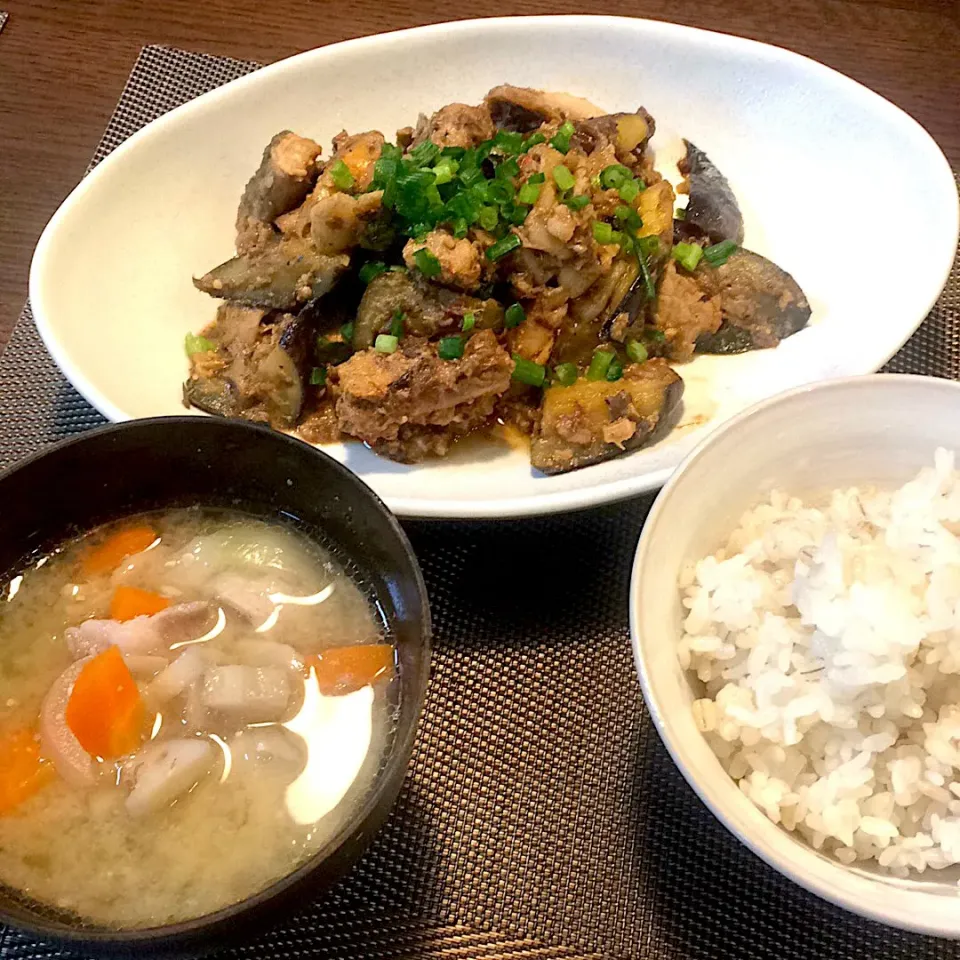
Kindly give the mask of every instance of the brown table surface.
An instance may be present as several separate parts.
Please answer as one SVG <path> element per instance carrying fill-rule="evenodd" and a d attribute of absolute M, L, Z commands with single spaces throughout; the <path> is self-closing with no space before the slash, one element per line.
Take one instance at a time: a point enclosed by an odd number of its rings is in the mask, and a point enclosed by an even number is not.
<path fill-rule="evenodd" d="M 913 115 L 935 136 L 954 168 L 960 167 L 960 0 L 639 0 L 609 0 L 599 8 L 572 0 L 516 0 L 455 8 L 420 0 L 301 0 L 272 3 L 245 0 L 0 0 L 11 16 L 0 36 L 0 347 L 5 344 L 26 295 L 29 261 L 43 225 L 81 176 L 116 103 L 141 45 L 159 43 L 266 63 L 321 44 L 463 16 L 598 12 L 667 20 L 740 35 L 790 48 L 819 60 L 863 82 Z M 890 211 L 896 210 L 895 184 L 891 184 Z"/>

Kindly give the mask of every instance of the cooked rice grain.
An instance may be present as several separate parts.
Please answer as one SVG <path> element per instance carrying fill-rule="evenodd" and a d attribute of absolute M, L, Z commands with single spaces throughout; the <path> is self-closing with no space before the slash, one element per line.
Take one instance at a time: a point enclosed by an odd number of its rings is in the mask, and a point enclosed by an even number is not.
<path fill-rule="evenodd" d="M 872 860 L 899 876 L 960 863 L 960 538 L 960 474 L 954 468 L 954 453 L 939 449 L 931 467 L 894 492 L 865 489 L 835 490 L 824 507 L 814 507 L 780 493 L 746 513 L 722 550 L 684 569 L 679 582 L 686 614 L 679 661 L 703 683 L 704 696 L 693 704 L 695 722 L 743 793 L 771 819 L 846 864 Z"/>

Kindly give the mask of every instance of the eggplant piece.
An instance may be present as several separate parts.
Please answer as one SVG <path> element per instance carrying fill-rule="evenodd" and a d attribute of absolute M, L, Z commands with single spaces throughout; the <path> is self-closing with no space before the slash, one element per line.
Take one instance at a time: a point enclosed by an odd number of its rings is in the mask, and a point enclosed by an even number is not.
<path fill-rule="evenodd" d="M 544 391 L 540 420 L 531 442 L 531 464 L 548 475 L 580 468 L 612 458 L 657 440 L 672 428 L 680 411 L 684 385 L 682 380 L 664 360 L 654 359 L 642 364 L 629 365 L 622 379 L 614 382 L 579 380 L 570 387 L 552 386 Z"/>
<path fill-rule="evenodd" d="M 489 90 L 484 101 L 497 128 L 527 134 L 537 130 L 542 123 L 585 119 L 603 115 L 604 111 L 584 99 L 567 94 L 506 85 L 501 85 Z"/>
<path fill-rule="evenodd" d="M 609 144 L 614 146 L 618 159 L 623 160 L 639 160 L 656 129 L 654 118 L 641 106 L 634 114 L 624 113 L 610 114 L 579 121 L 574 124 L 575 132 L 571 140 L 572 145 L 588 154 Z"/>
<path fill-rule="evenodd" d="M 811 309 L 804 293 L 790 274 L 760 255 L 741 248 L 718 268 L 701 264 L 693 275 L 706 297 L 717 297 L 723 321 L 715 333 L 702 333 L 696 340 L 696 350 L 707 353 L 730 354 L 776 346 L 780 341 L 802 329 L 810 319 Z"/>
<path fill-rule="evenodd" d="M 239 205 L 238 222 L 248 218 L 259 221 L 269 222 L 299 205 L 305 199 L 317 177 L 317 160 L 321 152 L 321 145 L 285 129 L 274 136 L 264 150 L 260 165 L 246 186 Z"/>
<path fill-rule="evenodd" d="M 217 346 L 216 353 L 194 355 L 190 377 L 184 386 L 184 398 L 189 404 L 216 415 L 246 419 L 288 429 L 295 424 L 302 410 L 312 363 L 314 328 L 303 318 L 286 314 L 258 326 L 253 342 L 236 333 L 235 325 L 243 320 L 239 308 L 224 304 L 215 323 L 203 333 Z"/>
<path fill-rule="evenodd" d="M 308 301 L 325 294 L 332 288 L 350 264 L 347 255 L 323 256 L 299 237 L 289 237 L 270 245 L 260 252 L 233 258 L 218 266 L 200 278 L 194 278 L 194 284 L 198 289 L 215 297 L 239 302 L 247 305 L 272 309 L 291 310 Z"/>
<path fill-rule="evenodd" d="M 678 168 L 688 181 L 689 200 L 683 220 L 677 222 L 676 229 L 682 239 L 707 239 L 714 244 L 729 239 L 738 244 L 742 243 L 744 230 L 742 214 L 728 181 L 706 154 L 688 140 L 684 140 L 686 155 L 678 164 Z"/>
<path fill-rule="evenodd" d="M 463 316 L 472 311 L 476 316 L 476 329 L 499 329 L 503 323 L 503 307 L 494 299 L 483 300 L 466 294 L 433 285 L 406 271 L 389 270 L 371 281 L 361 300 L 357 313 L 353 338 L 353 349 L 363 350 L 373 345 L 377 334 L 388 331 L 397 311 L 403 312 L 406 333 L 421 337 L 431 337 L 444 330 L 459 331 Z"/>

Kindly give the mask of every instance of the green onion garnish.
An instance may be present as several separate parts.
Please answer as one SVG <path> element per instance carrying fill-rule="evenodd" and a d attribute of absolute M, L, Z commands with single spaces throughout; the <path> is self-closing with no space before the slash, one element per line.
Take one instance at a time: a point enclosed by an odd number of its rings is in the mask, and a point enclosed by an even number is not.
<path fill-rule="evenodd" d="M 352 343 L 354 332 L 354 322 L 349 322 L 341 326 L 340 331 L 343 341 L 347 343 Z"/>
<path fill-rule="evenodd" d="M 453 221 L 452 231 L 453 235 L 456 239 L 462 239 L 466 237 L 468 232 L 468 224 L 464 218 L 458 218 Z"/>
<path fill-rule="evenodd" d="M 587 380 L 596 381 L 604 380 L 615 355 L 612 351 L 604 350 L 597 350 L 593 355 L 586 376 Z"/>
<path fill-rule="evenodd" d="M 638 244 L 636 254 L 644 281 L 645 288 L 647 296 L 650 301 L 654 300 L 656 296 L 656 289 L 649 267 L 646 255 Z"/>
<path fill-rule="evenodd" d="M 424 247 L 415 252 L 414 257 L 414 261 L 417 267 L 425 277 L 432 277 L 439 276 L 443 270 L 440 262 L 437 257 Z"/>
<path fill-rule="evenodd" d="M 387 271 L 387 267 L 385 263 L 378 261 L 370 261 L 360 268 L 359 273 L 359 278 L 364 284 L 368 284 L 377 276 Z"/>
<path fill-rule="evenodd" d="M 639 184 L 634 178 L 623 182 L 618 191 L 619 197 L 624 203 L 631 204 L 638 195 L 641 189 Z"/>
<path fill-rule="evenodd" d="M 545 135 L 539 132 L 535 132 L 524 140 L 520 152 L 525 153 L 534 146 L 546 142 L 546 138 Z"/>
<path fill-rule="evenodd" d="M 569 151 L 571 139 L 575 131 L 574 125 L 569 121 L 565 121 L 560 127 L 558 131 L 550 141 L 551 146 L 565 154 Z"/>
<path fill-rule="evenodd" d="M 439 339 L 437 352 L 439 358 L 448 361 L 458 359 L 462 357 L 464 350 L 464 342 L 462 338 L 458 336 L 452 336 Z"/>
<path fill-rule="evenodd" d="M 614 356 L 607 369 L 605 379 L 609 382 L 614 382 L 623 377 L 623 367 L 619 360 Z"/>
<path fill-rule="evenodd" d="M 329 170 L 331 178 L 335 186 L 340 190 L 347 190 L 354 186 L 355 180 L 350 170 L 346 164 L 342 159 L 337 159 L 332 162 Z"/>
<path fill-rule="evenodd" d="M 546 178 L 544 172 L 538 172 L 529 176 L 526 183 L 533 184 L 540 184 L 544 183 Z"/>
<path fill-rule="evenodd" d="M 644 363 L 648 358 L 648 352 L 644 344 L 634 339 L 629 339 L 626 344 L 626 352 L 629 359 L 635 363 Z"/>
<path fill-rule="evenodd" d="M 451 182 L 459 167 L 458 162 L 452 158 L 448 157 L 444 157 L 431 169 L 436 178 L 435 183 L 437 186 Z"/>
<path fill-rule="evenodd" d="M 440 155 L 440 149 L 436 144 L 429 140 L 425 140 L 409 151 L 409 158 L 418 166 L 422 167 L 429 166 L 436 162 Z"/>
<path fill-rule="evenodd" d="M 513 380 L 535 387 L 542 387 L 546 378 L 546 367 L 514 354 L 513 358 L 515 366 L 512 376 Z"/>
<path fill-rule="evenodd" d="M 642 237 L 637 238 L 637 243 L 639 248 L 644 255 L 649 258 L 659 255 L 660 246 L 660 242 L 658 237 L 654 235 Z"/>
<path fill-rule="evenodd" d="M 643 333 L 644 337 L 654 343 L 660 343 L 664 342 L 666 338 L 664 332 L 658 329 L 653 328 L 651 329 L 645 329 Z"/>
<path fill-rule="evenodd" d="M 326 383 L 327 373 L 326 367 L 313 367 L 309 379 L 309 384 L 317 386 L 321 386 Z"/>
<path fill-rule="evenodd" d="M 521 133 L 502 130 L 498 130 L 494 138 L 494 144 L 500 151 L 506 155 L 512 155 L 520 152 L 523 147 L 524 139 Z"/>
<path fill-rule="evenodd" d="M 602 185 L 601 184 L 601 179 L 599 174 L 592 177 L 590 182 L 592 186 L 596 189 L 600 189 Z"/>
<path fill-rule="evenodd" d="M 689 272 L 694 271 L 703 255 L 703 248 L 695 243 L 681 242 L 674 245 L 672 251 L 672 257 Z"/>
<path fill-rule="evenodd" d="M 512 183 L 508 180 L 495 180 L 488 183 L 487 196 L 489 200 L 499 204 L 503 204 L 513 200 L 516 191 Z"/>
<path fill-rule="evenodd" d="M 515 158 L 511 157 L 505 160 L 496 168 L 495 175 L 497 179 L 504 179 L 518 176 L 520 172 L 519 164 Z"/>
<path fill-rule="evenodd" d="M 553 378 L 559 385 L 567 387 L 572 385 L 577 381 L 578 373 L 576 365 L 570 362 L 558 364 L 553 371 Z"/>
<path fill-rule="evenodd" d="M 497 241 L 486 250 L 486 256 L 488 260 L 495 262 L 501 259 L 520 246 L 522 241 L 518 234 L 514 233 L 510 233 Z"/>
<path fill-rule="evenodd" d="M 600 184 L 605 189 L 617 189 L 625 182 L 633 179 L 631 171 L 624 164 L 611 164 L 605 168 L 600 174 Z"/>
<path fill-rule="evenodd" d="M 682 207 L 678 207 L 675 211 L 674 215 L 674 219 L 682 221 L 686 219 L 686 209 Z"/>
<path fill-rule="evenodd" d="M 495 229 L 499 220 L 499 213 L 495 206 L 485 206 L 480 208 L 478 216 L 478 221 L 481 227 L 487 231 L 491 231 Z"/>
<path fill-rule="evenodd" d="M 614 213 L 615 218 L 631 230 L 635 232 L 643 226 L 643 222 L 636 210 L 632 207 L 622 204 L 616 207 Z"/>
<path fill-rule="evenodd" d="M 561 190 L 567 190 L 572 189 L 575 184 L 575 178 L 568 168 L 563 165 L 558 165 L 553 168 L 552 175 L 554 180 Z"/>
<path fill-rule="evenodd" d="M 441 157 L 449 157 L 459 161 L 464 157 L 467 151 L 462 147 L 449 146 L 441 149 Z"/>
<path fill-rule="evenodd" d="M 541 184 L 528 182 L 521 187 L 517 194 L 517 202 L 532 205 L 536 203 L 542 189 Z"/>
<path fill-rule="evenodd" d="M 398 307 L 395 311 L 391 322 L 390 331 L 390 335 L 398 339 L 404 334 L 404 312 Z"/>
<path fill-rule="evenodd" d="M 703 250 L 703 259 L 707 261 L 710 265 L 716 267 L 724 264 L 733 253 L 737 251 L 738 247 L 736 243 L 730 240 L 725 240 L 708 247 Z"/>
<path fill-rule="evenodd" d="M 517 326 L 523 322 L 526 318 L 526 314 L 522 306 L 518 303 L 513 303 L 506 309 L 504 317 L 504 324 L 507 329 L 512 328 Z"/>
<path fill-rule="evenodd" d="M 590 203 L 590 197 L 586 195 L 576 195 L 563 200 L 563 203 L 573 210 L 576 211 L 580 210 Z"/>
<path fill-rule="evenodd" d="M 475 312 L 469 312 L 464 315 L 461 326 L 461 330 L 465 333 L 470 331 L 475 327 L 476 321 Z"/>
<path fill-rule="evenodd" d="M 398 337 L 386 334 L 381 334 L 376 337 L 374 347 L 377 352 L 388 354 L 392 354 L 397 350 L 398 344 Z"/>
<path fill-rule="evenodd" d="M 216 345 L 211 341 L 203 336 L 192 334 L 187 334 L 185 338 L 185 350 L 188 356 L 192 356 L 194 354 L 208 352 L 216 349 Z"/>
<path fill-rule="evenodd" d="M 614 232 L 613 228 L 610 224 L 603 221 L 594 221 L 592 225 L 593 235 L 597 243 L 602 244 L 609 244 L 614 242 Z"/>

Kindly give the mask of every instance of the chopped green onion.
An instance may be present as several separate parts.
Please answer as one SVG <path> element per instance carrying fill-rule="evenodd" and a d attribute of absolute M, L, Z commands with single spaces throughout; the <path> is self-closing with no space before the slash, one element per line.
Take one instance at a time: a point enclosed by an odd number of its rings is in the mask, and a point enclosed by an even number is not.
<path fill-rule="evenodd" d="M 488 260 L 495 262 L 501 259 L 520 246 L 522 241 L 518 234 L 511 232 L 496 242 L 487 249 L 485 254 Z"/>
<path fill-rule="evenodd" d="M 486 179 L 483 171 L 476 167 L 465 169 L 462 164 L 458 175 L 461 182 L 466 187 L 472 186 Z"/>
<path fill-rule="evenodd" d="M 459 336 L 452 336 L 439 339 L 437 352 L 439 358 L 447 361 L 461 358 L 464 351 L 464 340 Z"/>
<path fill-rule="evenodd" d="M 605 189 L 617 189 L 625 182 L 633 179 L 631 171 L 624 164 L 611 164 L 605 168 L 600 174 L 600 184 Z"/>
<path fill-rule="evenodd" d="M 193 334 L 187 334 L 185 338 L 185 350 L 188 356 L 192 356 L 194 354 L 208 352 L 216 349 L 216 345 L 210 340 L 202 336 Z"/>
<path fill-rule="evenodd" d="M 663 331 L 653 328 L 655 329 L 645 329 L 643 333 L 645 338 L 655 343 L 660 343 L 664 342 L 666 338 Z"/>
<path fill-rule="evenodd" d="M 436 162 L 440 154 L 440 149 L 436 144 L 429 140 L 425 140 L 409 151 L 408 157 L 418 166 L 423 167 L 429 166 Z"/>
<path fill-rule="evenodd" d="M 516 159 L 511 157 L 503 161 L 497 168 L 495 173 L 496 179 L 503 179 L 515 177 L 519 175 L 520 171 L 519 165 Z"/>
<path fill-rule="evenodd" d="M 437 257 L 425 248 L 421 248 L 414 253 L 414 261 L 417 267 L 425 277 L 434 277 L 442 274 L 442 267 L 440 262 Z"/>
<path fill-rule="evenodd" d="M 462 160 L 467 152 L 465 148 L 461 147 L 449 146 L 441 149 L 441 157 L 450 157 L 457 161 Z"/>
<path fill-rule="evenodd" d="M 565 121 L 560 127 L 558 131 L 550 141 L 551 146 L 565 154 L 569 151 L 571 139 L 575 131 L 574 125 L 569 121 Z"/>
<path fill-rule="evenodd" d="M 542 188 L 540 183 L 534 183 L 528 182 L 519 189 L 516 200 L 520 203 L 532 205 L 535 204 L 539 197 Z"/>
<path fill-rule="evenodd" d="M 633 231 L 639 230 L 643 224 L 642 220 L 635 209 L 622 203 L 616 207 L 614 213 L 615 218 Z"/>
<path fill-rule="evenodd" d="M 525 153 L 534 146 L 544 143 L 546 139 L 545 135 L 539 132 L 535 132 L 524 140 L 520 152 Z"/>
<path fill-rule="evenodd" d="M 623 367 L 618 358 L 614 357 L 608 366 L 605 378 L 608 382 L 614 382 L 622 378 L 623 374 Z"/>
<path fill-rule="evenodd" d="M 614 232 L 613 228 L 610 224 L 603 221 L 594 221 L 592 225 L 593 235 L 597 243 L 604 244 L 609 244 L 614 242 Z"/>
<path fill-rule="evenodd" d="M 572 189 L 575 184 L 575 178 L 568 168 L 563 165 L 558 165 L 553 168 L 552 175 L 554 180 L 561 190 L 567 190 Z"/>
<path fill-rule="evenodd" d="M 441 185 L 451 182 L 459 167 L 458 162 L 451 158 L 447 157 L 442 159 L 431 169 L 435 176 L 435 185 Z"/>
<path fill-rule="evenodd" d="M 351 343 L 354 335 L 354 322 L 349 322 L 341 326 L 340 331 L 343 341 L 349 344 Z"/>
<path fill-rule="evenodd" d="M 504 218 L 511 223 L 518 226 L 524 223 L 529 212 L 525 207 L 512 204 L 508 205 L 504 205 L 501 209 L 501 213 Z"/>
<path fill-rule="evenodd" d="M 725 240 L 708 247 L 703 250 L 703 259 L 707 261 L 710 265 L 716 267 L 724 264 L 733 253 L 737 251 L 738 247 L 736 243 L 730 240 Z"/>
<path fill-rule="evenodd" d="M 545 174 L 542 172 L 538 172 L 529 176 L 527 180 L 527 184 L 541 184 L 545 182 Z"/>
<path fill-rule="evenodd" d="M 674 219 L 682 221 L 686 219 L 686 208 L 678 207 L 675 211 L 674 215 Z"/>
<path fill-rule="evenodd" d="M 623 182 L 618 191 L 619 197 L 624 203 L 631 204 L 638 195 L 641 189 L 639 184 L 634 178 Z"/>
<path fill-rule="evenodd" d="M 654 235 L 637 238 L 637 243 L 640 250 L 647 258 L 659 255 L 660 245 L 659 238 Z"/>
<path fill-rule="evenodd" d="M 406 266 L 399 264 L 395 264 L 388 267 L 389 272 L 408 273 Z"/>
<path fill-rule="evenodd" d="M 332 162 L 329 169 L 330 175 L 335 186 L 340 190 L 347 190 L 354 186 L 355 180 L 349 168 L 343 160 L 338 158 Z"/>
<path fill-rule="evenodd" d="M 398 344 L 398 337 L 386 334 L 381 334 L 376 337 L 374 347 L 377 352 L 388 354 L 392 354 L 397 350 Z"/>
<path fill-rule="evenodd" d="M 637 257 L 643 278 L 646 292 L 649 301 L 653 301 L 656 297 L 656 289 L 649 267 L 646 256 L 642 249 L 638 246 L 636 250 Z"/>
<path fill-rule="evenodd" d="M 475 327 L 476 321 L 476 317 L 474 312 L 469 312 L 464 315 L 462 322 L 461 328 L 464 333 L 470 332 Z"/>
<path fill-rule="evenodd" d="M 626 352 L 629 359 L 635 363 L 644 363 L 648 358 L 648 352 L 644 344 L 634 339 L 629 339 L 626 344 Z"/>
<path fill-rule="evenodd" d="M 462 239 L 467 236 L 468 228 L 468 224 L 464 218 L 457 218 L 453 221 L 452 230 L 453 236 L 457 239 Z"/>
<path fill-rule="evenodd" d="M 504 317 L 504 326 L 509 329 L 517 326 L 523 322 L 526 318 L 525 312 L 522 306 L 518 303 L 513 303 L 506 309 Z"/>
<path fill-rule="evenodd" d="M 524 139 L 521 133 L 504 130 L 498 130 L 494 138 L 494 145 L 500 149 L 504 154 L 509 155 L 519 153 L 523 147 Z"/>
<path fill-rule="evenodd" d="M 554 380 L 560 385 L 566 387 L 571 386 L 577 381 L 578 373 L 576 365 L 568 362 L 559 364 L 554 368 L 553 373 Z"/>
<path fill-rule="evenodd" d="M 512 376 L 513 380 L 535 387 L 542 387 L 546 378 L 546 370 L 544 366 L 514 354 L 513 358 L 515 366 Z"/>
<path fill-rule="evenodd" d="M 488 199 L 496 203 L 501 204 L 509 202 L 514 198 L 516 191 L 512 183 L 508 180 L 495 180 L 488 183 L 487 194 Z"/>
<path fill-rule="evenodd" d="M 582 209 L 592 201 L 588 195 L 576 195 L 563 200 L 563 203 L 573 210 L 577 211 Z"/>
<path fill-rule="evenodd" d="M 359 278 L 364 284 L 368 284 L 376 277 L 382 273 L 386 272 L 387 268 L 385 263 L 378 261 L 370 261 L 360 268 L 359 273 Z"/>
<path fill-rule="evenodd" d="M 478 219 L 480 226 L 487 231 L 491 231 L 495 229 L 499 220 L 499 214 L 495 206 L 485 206 L 480 208 Z"/>
<path fill-rule="evenodd" d="M 599 174 L 592 177 L 590 182 L 592 186 L 596 189 L 600 189 L 602 185 L 601 184 L 601 179 Z"/>
<path fill-rule="evenodd" d="M 596 381 L 604 380 L 615 355 L 612 351 L 604 350 L 597 350 L 593 355 L 586 376 L 587 380 Z"/>
<path fill-rule="evenodd" d="M 390 331 L 390 335 L 398 339 L 404 334 L 404 312 L 398 307 L 395 311 L 391 322 Z"/>
<path fill-rule="evenodd" d="M 689 272 L 694 271 L 703 255 L 703 250 L 701 246 L 695 243 L 681 242 L 674 245 L 672 251 L 672 257 Z"/>
<path fill-rule="evenodd" d="M 309 383 L 316 386 L 321 386 L 326 383 L 327 375 L 327 371 L 325 367 L 313 367 L 310 374 Z"/>

